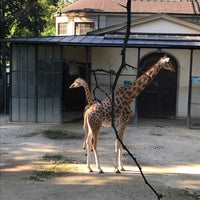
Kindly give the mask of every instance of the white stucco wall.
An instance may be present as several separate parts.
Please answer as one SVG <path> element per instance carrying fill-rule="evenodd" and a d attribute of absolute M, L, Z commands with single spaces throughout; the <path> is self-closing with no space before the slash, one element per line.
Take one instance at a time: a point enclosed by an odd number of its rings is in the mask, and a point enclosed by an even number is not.
<path fill-rule="evenodd" d="M 181 118 L 187 117 L 188 103 L 189 80 L 190 62 L 190 50 L 178 49 L 162 49 L 162 51 L 170 54 L 174 56 L 177 61 L 178 65 L 177 80 L 177 99 L 176 106 L 177 104 L 176 113 L 176 117 Z M 92 69 L 114 70 L 116 73 L 119 68 L 121 63 L 121 48 L 101 47 L 91 47 L 91 65 Z M 63 55 L 64 59 L 70 61 L 72 60 L 82 62 L 86 62 L 86 49 L 83 47 L 64 47 L 63 51 Z M 138 48 L 128 48 L 126 52 L 126 59 L 127 63 L 137 68 L 138 62 Z M 123 72 L 118 81 L 118 87 L 124 84 L 124 80 L 128 80 L 133 81 L 137 72 L 137 71 L 130 68 L 126 68 Z M 195 76 L 200 76 L 200 50 L 194 50 L 193 64 L 193 68 L 192 75 Z M 109 82 L 108 83 L 109 76 L 102 75 L 98 83 L 109 93 L 110 92 L 108 88 Z M 140 50 L 140 59 L 150 53 L 157 51 L 157 49 L 146 48 Z M 92 88 L 96 87 L 95 86 L 94 78 L 92 78 L 91 83 Z M 104 97 L 102 94 L 97 92 L 97 97 L 101 99 L 101 95 Z M 134 104 L 132 104 L 132 109 L 134 112 Z M 103 74 L 99 72 L 98 74 Z M 114 75 L 113 78 L 114 81 Z"/>
<path fill-rule="evenodd" d="M 61 17 L 56 17 L 56 35 L 60 35 L 58 33 L 58 24 L 61 23 L 68 23 L 68 21 L 69 21 L 67 16 L 59 16 Z"/>
<path fill-rule="evenodd" d="M 192 28 L 175 23 L 173 23 L 167 20 L 163 19 L 159 19 L 159 20 L 154 21 L 138 25 L 131 28 L 131 32 L 135 32 L 150 33 L 177 33 L 184 34 L 182 33 L 195 34 L 199 34 L 199 30 L 192 29 Z"/>
<path fill-rule="evenodd" d="M 109 71 L 110 70 L 117 72 L 121 64 L 121 48 L 112 48 L 106 47 L 108 48 L 92 48 L 91 55 L 91 59 L 92 69 L 104 69 Z M 131 80 L 136 77 L 135 76 L 137 73 L 137 71 L 129 67 L 125 68 L 122 73 L 123 76 L 119 78 L 118 85 L 119 86 L 123 85 L 124 84 L 124 80 Z M 127 57 L 126 59 L 127 63 L 135 67 L 137 67 L 137 49 L 131 48 L 129 49 L 127 49 L 126 56 Z"/>
<path fill-rule="evenodd" d="M 99 69 L 112 70 L 116 72 L 117 72 L 121 64 L 121 48 L 112 48 L 106 47 L 108 48 L 92 48 L 91 55 L 91 61 L 92 69 Z M 117 87 L 124 85 L 124 81 L 128 80 L 129 81 L 133 81 L 136 77 L 137 71 L 132 69 L 128 67 L 122 73 L 118 80 L 118 84 Z M 137 57 L 138 57 L 137 53 L 137 49 L 131 48 L 127 50 L 127 54 L 126 52 L 127 58 L 127 63 L 135 67 L 137 66 Z M 99 80 L 101 85 L 105 84 L 107 78 L 102 76 L 102 80 Z M 134 101 L 131 105 L 131 107 L 134 114 L 135 105 Z M 91 83 L 92 88 L 94 88 L 96 83 L 92 79 Z M 113 76 L 113 82 L 114 80 L 115 76 L 114 78 Z M 108 91 L 106 92 L 112 92 L 110 91 L 112 90 Z M 102 89 L 106 89 L 106 87 Z M 97 95 L 101 95 L 100 93 Z"/>
<path fill-rule="evenodd" d="M 90 15 L 92 16 L 68 16 L 64 15 L 60 17 L 56 17 L 56 35 L 60 35 L 58 33 L 58 24 L 61 23 L 67 23 L 67 34 L 65 35 L 75 35 L 75 23 L 78 22 L 94 22 L 95 28 L 94 28 L 95 30 L 98 29 L 98 16 Z M 105 27 L 106 21 L 105 23 L 105 18 L 106 17 L 102 16 L 99 18 L 100 22 L 99 22 L 101 27 Z"/>
<path fill-rule="evenodd" d="M 163 49 L 161 50 L 170 54 L 175 57 L 177 61 L 179 66 L 177 74 L 177 100 L 176 104 L 177 104 L 176 116 L 180 118 L 185 117 L 187 117 L 188 103 L 189 78 L 190 62 L 190 50 L 170 49 Z M 108 48 L 92 48 L 91 55 L 91 57 L 92 69 L 103 68 L 107 70 L 111 70 L 117 71 L 121 63 L 121 57 L 120 53 L 121 49 L 119 48 L 112 48 L 106 47 Z M 133 66 L 137 66 L 137 59 L 138 53 L 137 49 L 132 48 L 134 49 L 127 49 L 127 63 L 133 65 Z M 200 61 L 198 58 L 200 55 L 200 51 L 195 51 L 194 54 L 194 68 L 195 74 L 200 74 Z M 127 79 L 128 80 L 132 77 L 128 76 L 127 75 L 129 74 L 133 75 L 137 73 L 138 72 L 131 70 L 133 69 L 129 69 L 123 72 L 126 76 L 123 76 L 123 77 L 119 79 L 119 85 L 123 85 L 123 81 Z M 157 50 L 158 49 L 141 49 L 140 54 L 140 59 L 144 56 Z"/>
<path fill-rule="evenodd" d="M 184 21 L 180 24 L 180 22 L 172 21 L 171 21 L 167 19 L 162 18 L 158 19 L 152 20 L 143 23 L 139 23 L 131 27 L 131 32 L 150 33 L 177 33 L 184 34 L 182 33 L 189 34 L 199 34 L 200 31 L 198 26 L 197 25 L 193 25 L 188 23 L 188 22 L 183 23 Z M 82 15 L 76 16 L 68 16 L 64 15 L 56 17 L 56 33 L 58 36 L 58 23 L 68 22 L 67 23 L 67 35 L 74 35 L 74 26 L 75 22 L 95 22 L 95 30 L 119 24 L 126 22 L 126 16 L 120 15 L 97 15 L 90 13 L 92 14 L 87 15 L 82 13 Z M 118 30 L 118 32 L 123 32 L 126 30 L 124 29 L 120 29 L 122 30 Z M 134 16 L 134 19 L 141 18 L 142 20 L 142 17 Z"/>
<path fill-rule="evenodd" d="M 190 50 L 182 50 L 170 49 L 169 52 L 176 57 L 179 63 L 178 75 L 177 94 L 177 116 L 180 117 L 185 117 L 187 116 L 188 104 L 188 98 L 189 84 L 189 80 L 190 62 Z"/>

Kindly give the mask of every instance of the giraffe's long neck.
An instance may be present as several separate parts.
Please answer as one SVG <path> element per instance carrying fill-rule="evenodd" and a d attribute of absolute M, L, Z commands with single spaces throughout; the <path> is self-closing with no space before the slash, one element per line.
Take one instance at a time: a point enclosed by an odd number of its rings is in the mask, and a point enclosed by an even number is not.
<path fill-rule="evenodd" d="M 125 97 L 128 99 L 129 103 L 133 101 L 143 90 L 147 87 L 156 76 L 160 70 L 161 68 L 161 67 L 158 63 L 154 65 L 148 70 L 134 81 L 130 84 L 124 87 L 124 93 L 125 93 L 129 94 Z"/>
<path fill-rule="evenodd" d="M 89 106 L 93 105 L 93 101 L 90 91 L 88 84 L 86 84 L 88 83 L 84 84 L 84 87 L 83 85 L 85 92 L 86 98 L 89 105 Z"/>

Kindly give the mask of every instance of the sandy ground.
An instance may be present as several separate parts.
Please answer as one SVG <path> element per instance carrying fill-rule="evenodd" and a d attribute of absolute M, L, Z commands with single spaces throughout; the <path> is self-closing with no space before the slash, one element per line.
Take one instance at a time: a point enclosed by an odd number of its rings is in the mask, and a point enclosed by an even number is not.
<path fill-rule="evenodd" d="M 86 159 L 84 150 L 82 148 L 83 137 L 79 137 L 66 139 L 51 139 L 46 137 L 41 133 L 48 129 L 56 132 L 63 131 L 72 133 L 76 136 L 83 136 L 82 122 L 70 123 L 59 125 L 11 123 L 1 122 L 0 139 L 1 172 L 0 175 L 0 199 L 5 200 L 98 200 L 153 200 L 159 199 L 157 197 L 144 182 L 133 160 L 124 151 L 123 158 L 126 171 L 120 174 L 115 174 L 113 165 L 114 161 L 114 146 L 115 136 L 112 129 L 102 129 L 98 145 L 101 165 L 105 173 L 99 175 L 93 165 L 94 173 L 88 173 L 85 165 Z M 140 164 L 147 179 L 157 192 L 162 194 L 164 200 L 196 200 L 200 199 L 200 130 L 193 130 L 186 128 L 185 122 L 165 121 L 160 121 L 153 120 L 140 122 L 138 126 L 129 125 L 126 130 L 124 140 L 125 144 L 137 159 Z"/>

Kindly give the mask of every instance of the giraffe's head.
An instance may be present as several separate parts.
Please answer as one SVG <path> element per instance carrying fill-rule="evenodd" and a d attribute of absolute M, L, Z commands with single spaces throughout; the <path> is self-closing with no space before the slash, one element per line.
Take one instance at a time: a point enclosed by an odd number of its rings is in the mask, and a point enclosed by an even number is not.
<path fill-rule="evenodd" d="M 170 62 L 170 58 L 165 56 L 165 57 L 160 58 L 160 61 L 159 59 L 158 63 L 161 67 L 162 68 L 168 70 L 172 72 L 175 72 L 175 68 L 173 66 Z"/>
<path fill-rule="evenodd" d="M 78 78 L 69 86 L 70 89 L 75 88 L 83 87 L 86 83 L 86 81 L 84 79 Z"/>

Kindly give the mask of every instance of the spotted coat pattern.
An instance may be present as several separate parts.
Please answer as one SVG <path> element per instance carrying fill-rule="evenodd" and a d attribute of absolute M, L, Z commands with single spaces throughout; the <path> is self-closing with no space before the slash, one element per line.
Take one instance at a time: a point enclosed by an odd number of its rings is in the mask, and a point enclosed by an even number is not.
<path fill-rule="evenodd" d="M 115 90 L 114 97 L 114 120 L 116 128 L 117 128 L 119 137 L 123 142 L 123 137 L 124 131 L 132 113 L 130 106 L 131 102 L 145 89 L 156 76 L 162 68 L 171 71 L 175 71 L 173 67 L 170 63 L 168 57 L 163 57 L 143 74 L 134 81 L 126 86 L 120 87 Z M 96 163 L 96 167 L 98 168 L 99 172 L 103 172 L 100 166 L 97 151 L 97 143 L 100 130 L 101 126 L 111 127 L 112 117 L 111 119 L 112 105 L 111 96 L 99 102 L 95 103 L 90 106 L 86 111 L 84 116 L 87 130 L 88 131 L 87 136 L 86 142 L 87 146 L 87 166 L 90 172 L 92 170 L 90 166 L 91 158 L 91 154 L 90 150 L 92 146 L 94 152 Z M 122 162 L 122 147 L 117 139 L 116 141 L 115 150 L 116 151 L 115 166 L 115 171 L 119 172 L 124 169 Z"/>

